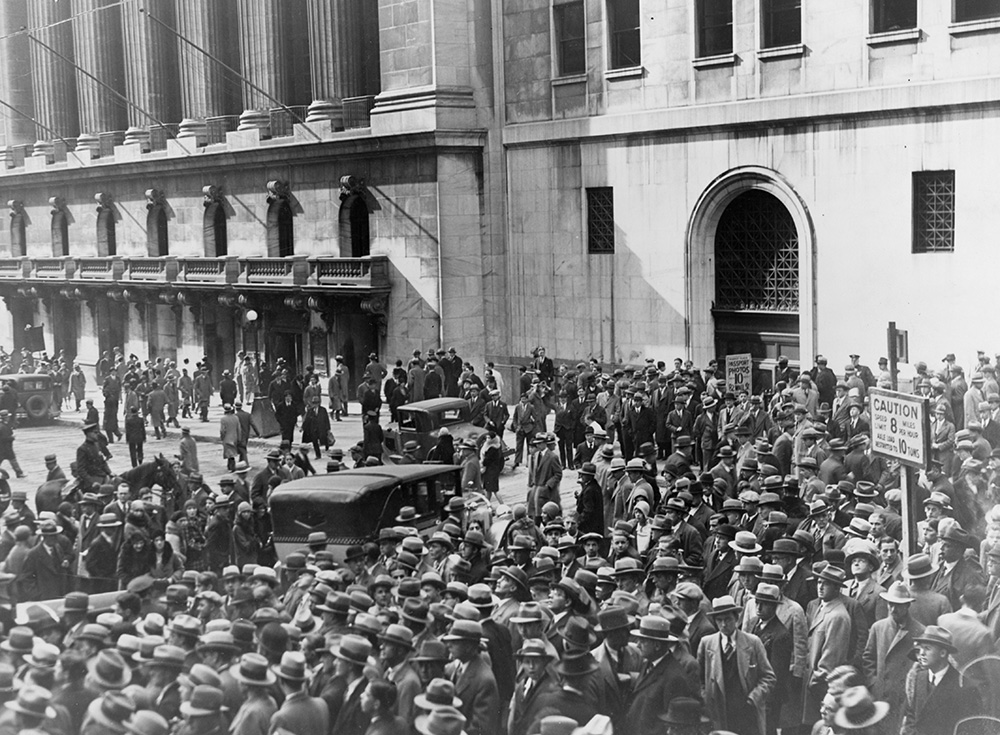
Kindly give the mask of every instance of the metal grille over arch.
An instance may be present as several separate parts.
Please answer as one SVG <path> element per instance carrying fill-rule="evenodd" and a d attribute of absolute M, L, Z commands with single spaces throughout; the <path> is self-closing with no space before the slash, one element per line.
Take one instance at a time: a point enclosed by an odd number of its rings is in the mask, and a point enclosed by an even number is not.
<path fill-rule="evenodd" d="M 726 208 L 719 221 L 715 239 L 716 261 L 716 311 L 797 312 L 799 307 L 799 241 L 796 226 L 790 213 L 778 199 L 766 191 L 751 189 L 737 196 Z"/>

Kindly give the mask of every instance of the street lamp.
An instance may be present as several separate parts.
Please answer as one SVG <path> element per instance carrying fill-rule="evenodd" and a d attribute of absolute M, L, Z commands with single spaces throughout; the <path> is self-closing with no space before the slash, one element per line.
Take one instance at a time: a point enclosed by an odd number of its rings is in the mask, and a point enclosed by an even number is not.
<path fill-rule="evenodd" d="M 253 309 L 248 309 L 245 314 L 246 321 L 252 335 L 253 341 L 253 350 L 255 353 L 259 351 L 257 339 L 257 329 L 256 322 L 258 318 L 258 313 Z"/>

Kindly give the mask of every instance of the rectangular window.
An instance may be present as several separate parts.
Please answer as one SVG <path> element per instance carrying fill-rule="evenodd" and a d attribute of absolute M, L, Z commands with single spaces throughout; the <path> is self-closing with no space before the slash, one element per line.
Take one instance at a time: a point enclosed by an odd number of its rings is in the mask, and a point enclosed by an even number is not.
<path fill-rule="evenodd" d="M 616 69 L 636 67 L 641 64 L 640 37 L 640 23 L 639 0 L 608 0 L 607 6 L 610 41 L 610 69 Z"/>
<path fill-rule="evenodd" d="M 615 250 L 615 231 L 613 187 L 608 187 L 586 188 L 587 210 L 588 254 L 613 254 Z"/>
<path fill-rule="evenodd" d="M 800 44 L 802 36 L 801 29 L 801 0 L 763 0 L 762 6 L 763 14 L 763 48 L 776 48 Z"/>
<path fill-rule="evenodd" d="M 554 23 L 557 58 L 558 77 L 586 73 L 585 24 L 584 4 L 582 0 L 556 5 L 554 9 Z"/>
<path fill-rule="evenodd" d="M 923 171 L 913 173 L 913 253 L 954 252 L 955 214 L 955 171 Z"/>
<path fill-rule="evenodd" d="M 954 0 L 955 18 L 955 22 L 975 21 L 1000 17 L 1000 0 Z"/>
<path fill-rule="evenodd" d="M 698 44 L 697 53 L 698 57 L 706 57 L 733 53 L 732 0 L 696 0 L 698 11 L 697 15 L 698 27 Z"/>
<path fill-rule="evenodd" d="M 872 33 L 880 33 L 913 29 L 917 27 L 917 0 L 873 0 L 872 17 L 873 24 Z"/>

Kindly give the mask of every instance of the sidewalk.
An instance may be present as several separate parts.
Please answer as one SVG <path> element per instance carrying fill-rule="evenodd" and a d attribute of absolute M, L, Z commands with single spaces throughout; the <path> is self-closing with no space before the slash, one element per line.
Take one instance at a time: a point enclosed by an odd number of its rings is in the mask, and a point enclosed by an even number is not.
<path fill-rule="evenodd" d="M 360 404 L 352 402 L 348 404 L 349 414 L 340 422 L 334 421 L 331 415 L 331 429 L 336 440 L 334 446 L 347 450 L 362 439 L 363 433 Z M 209 422 L 202 422 L 197 419 L 178 419 L 181 426 L 190 428 L 192 438 L 199 443 L 222 444 L 219 435 L 219 422 L 224 410 L 215 396 L 208 412 Z M 269 438 L 253 437 L 248 441 L 248 450 L 259 450 L 261 454 L 271 449 L 277 449 L 281 442 L 280 434 Z M 64 426 L 81 427 L 85 411 L 64 410 L 60 416 L 53 421 L 57 424 Z M 94 400 L 94 404 L 102 414 L 103 397 L 97 389 L 86 391 L 86 397 Z M 168 436 L 179 438 L 181 432 L 175 427 L 169 427 Z M 294 434 L 296 445 L 301 437 L 301 420 Z M 123 424 L 123 418 L 119 415 L 119 425 Z M 151 428 L 146 428 L 151 433 Z"/>

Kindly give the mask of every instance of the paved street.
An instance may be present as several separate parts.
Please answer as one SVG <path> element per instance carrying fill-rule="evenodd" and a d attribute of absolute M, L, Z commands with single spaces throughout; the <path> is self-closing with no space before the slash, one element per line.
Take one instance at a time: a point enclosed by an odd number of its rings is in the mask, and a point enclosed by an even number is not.
<path fill-rule="evenodd" d="M 29 502 L 33 504 L 34 491 L 45 479 L 44 455 L 55 452 L 62 469 L 69 475 L 69 467 L 83 438 L 81 431 L 83 413 L 65 410 L 57 421 L 46 424 L 22 424 L 16 431 L 15 451 L 26 478 L 17 480 L 8 464 L 3 466 L 11 475 L 9 481 L 12 489 L 25 489 L 29 494 Z M 223 410 L 214 404 L 210 410 L 210 420 L 207 424 L 196 420 L 181 420 L 181 425 L 189 427 L 198 442 L 199 464 L 207 483 L 216 488 L 219 479 L 227 473 L 218 438 L 218 422 Z M 351 403 L 351 412 L 342 422 L 333 422 L 332 429 L 337 440 L 335 445 L 346 450 L 361 439 L 362 431 L 359 406 Z M 508 504 L 524 501 L 527 471 L 523 466 L 512 472 L 508 465 L 500 481 L 502 501 Z M 177 453 L 180 431 L 171 427 L 167 439 L 155 440 L 150 429 L 144 451 L 147 459 L 159 453 L 169 456 Z M 267 439 L 255 439 L 250 442 L 249 454 L 252 474 L 264 464 L 263 456 L 271 448 L 276 448 L 280 443 L 278 436 Z M 113 471 L 120 472 L 130 468 L 127 444 L 117 442 L 110 447 L 114 456 L 109 463 Z M 566 508 L 576 507 L 572 495 L 576 487 L 576 472 L 566 472 L 562 487 L 563 503 Z M 319 472 L 325 471 L 326 457 L 313 464 Z"/>

